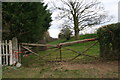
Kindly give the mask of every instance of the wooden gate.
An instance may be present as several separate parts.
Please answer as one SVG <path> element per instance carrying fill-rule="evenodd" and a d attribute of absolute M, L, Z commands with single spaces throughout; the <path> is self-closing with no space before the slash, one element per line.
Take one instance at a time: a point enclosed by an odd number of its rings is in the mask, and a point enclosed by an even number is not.
<path fill-rule="evenodd" d="M 12 65 L 19 61 L 19 55 L 18 51 L 19 53 L 18 45 L 17 38 L 13 38 L 12 40 L 6 40 L 0 41 L 0 64 L 2 64 L 4 66 L 8 65 Z"/>

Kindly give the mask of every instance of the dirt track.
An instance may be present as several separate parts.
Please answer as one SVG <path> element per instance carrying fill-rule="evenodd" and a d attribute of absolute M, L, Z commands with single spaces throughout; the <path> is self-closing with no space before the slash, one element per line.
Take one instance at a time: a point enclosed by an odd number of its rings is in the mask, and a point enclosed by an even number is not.
<path fill-rule="evenodd" d="M 84 63 L 70 63 L 64 62 L 60 63 L 59 68 L 58 66 L 54 67 L 54 69 L 58 69 L 71 70 L 85 70 L 85 71 L 89 70 L 93 70 L 98 71 L 96 73 L 92 71 L 91 72 L 90 74 L 97 74 L 101 77 L 99 78 L 105 78 L 104 75 L 111 74 L 110 78 L 118 78 L 118 73 L 119 75 L 118 68 L 118 61 L 110 61 L 100 62 L 96 61 L 98 62 Z"/>

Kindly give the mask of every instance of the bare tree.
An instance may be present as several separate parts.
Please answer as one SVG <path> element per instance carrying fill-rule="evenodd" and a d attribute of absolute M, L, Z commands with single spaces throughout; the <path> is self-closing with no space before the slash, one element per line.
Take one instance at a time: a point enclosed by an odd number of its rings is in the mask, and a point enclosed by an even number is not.
<path fill-rule="evenodd" d="M 52 9 L 51 7 L 52 11 L 57 10 L 59 11 L 59 13 L 57 17 L 57 19 L 62 19 L 67 20 L 67 23 L 68 21 L 71 25 L 71 23 L 73 24 L 73 28 L 75 33 L 75 39 L 79 39 L 79 31 L 80 31 L 89 26 L 90 27 L 92 27 L 92 25 L 100 24 L 105 22 L 105 19 L 107 16 L 101 3 L 102 2 L 100 2 L 96 0 L 88 0 L 90 1 L 86 0 L 58 0 L 61 2 L 58 2 L 63 4 L 61 6 L 59 3 L 59 5 L 54 2 L 52 2 L 52 7 L 53 5 Z"/>

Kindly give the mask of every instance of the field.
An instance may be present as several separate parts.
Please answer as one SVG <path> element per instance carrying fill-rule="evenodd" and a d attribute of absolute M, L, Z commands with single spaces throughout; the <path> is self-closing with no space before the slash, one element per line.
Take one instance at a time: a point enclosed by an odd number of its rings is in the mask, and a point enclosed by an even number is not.
<path fill-rule="evenodd" d="M 95 43 L 97 41 L 92 41 L 94 42 L 89 42 L 85 43 L 75 44 L 70 46 L 64 47 L 62 49 L 62 62 L 60 62 L 60 51 L 58 50 L 52 49 L 45 51 L 38 51 L 40 52 L 36 53 L 40 55 L 40 57 L 36 56 L 33 54 L 22 58 L 22 67 L 18 68 L 12 66 L 4 67 L 3 68 L 3 78 L 118 78 L 118 73 L 119 75 L 118 68 L 118 61 L 111 61 L 99 59 L 99 47 L 99 43 L 98 43 L 94 46 L 88 51 L 84 54 L 86 54 L 97 57 L 98 59 L 96 59 L 92 57 L 82 56 L 82 55 L 78 57 L 74 60 L 72 61 L 68 61 L 71 59 L 77 55 L 79 55 L 78 54 L 71 51 L 65 49 L 68 48 L 77 51 L 81 52 L 85 50 L 91 45 Z M 84 39 L 96 37 L 96 35 L 94 34 L 90 34 L 88 35 L 84 35 L 80 37 L 80 39 Z M 47 43 L 50 44 L 57 44 L 63 42 L 65 42 L 65 40 L 58 40 L 53 42 Z M 52 53 L 47 56 L 44 56 L 49 53 Z M 73 38 L 70 40 L 68 41 L 72 41 L 74 40 Z"/>

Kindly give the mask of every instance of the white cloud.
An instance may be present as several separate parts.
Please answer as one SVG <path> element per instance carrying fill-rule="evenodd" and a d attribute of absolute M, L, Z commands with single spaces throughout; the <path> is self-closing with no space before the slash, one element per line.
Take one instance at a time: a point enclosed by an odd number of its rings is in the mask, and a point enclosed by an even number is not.
<path fill-rule="evenodd" d="M 100 0 L 103 4 L 105 9 L 108 13 L 110 15 L 114 16 L 114 18 L 113 22 L 117 22 L 118 20 L 118 4 L 119 0 Z"/>
<path fill-rule="evenodd" d="M 59 29 L 50 29 L 48 30 L 49 32 L 51 37 L 56 38 L 58 38 L 58 33 L 59 35 L 60 31 Z"/>

